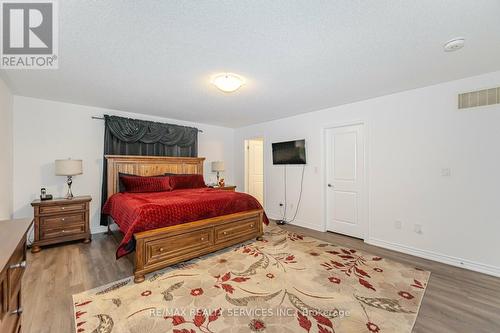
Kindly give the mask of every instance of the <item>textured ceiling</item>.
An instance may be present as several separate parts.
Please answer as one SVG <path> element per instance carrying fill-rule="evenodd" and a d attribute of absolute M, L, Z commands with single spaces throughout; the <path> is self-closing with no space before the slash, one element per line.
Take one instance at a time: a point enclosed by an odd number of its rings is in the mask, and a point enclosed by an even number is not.
<path fill-rule="evenodd" d="M 409 89 L 493 71 L 500 69 L 500 0 L 470 0 L 369 1 L 351 0 L 323 1 L 312 0 L 294 1 L 287 0 L 215 1 L 105 1 L 59 0 L 60 39 L 59 70 L 3 71 L 2 76 L 16 94 L 54 100 L 234 127 L 275 119 Z M 246 76 L 248 84 L 234 94 L 224 94 L 209 84 L 210 75 L 224 70 Z M 456 36 L 466 37 L 466 47 L 458 52 L 444 53 L 442 47 L 444 42 Z"/>

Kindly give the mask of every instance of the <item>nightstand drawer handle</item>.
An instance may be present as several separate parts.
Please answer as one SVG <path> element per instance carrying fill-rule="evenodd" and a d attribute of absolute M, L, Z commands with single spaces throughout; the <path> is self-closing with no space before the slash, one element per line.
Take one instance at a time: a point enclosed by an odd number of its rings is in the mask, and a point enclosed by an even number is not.
<path fill-rule="evenodd" d="M 66 233 L 66 230 L 62 230 L 62 233 Z"/>
<path fill-rule="evenodd" d="M 23 268 L 27 267 L 26 266 L 26 262 L 25 260 L 19 263 L 15 264 L 9 266 L 10 269 Z"/>
<path fill-rule="evenodd" d="M 20 315 L 23 311 L 23 309 L 22 308 L 18 308 L 18 309 L 11 311 L 11 313 L 9 314 L 14 315 Z"/>
<path fill-rule="evenodd" d="M 203 237 L 201 237 L 200 240 L 203 241 L 206 239 Z"/>
<path fill-rule="evenodd" d="M 254 224 L 252 224 L 251 223 L 250 228 L 253 228 L 254 226 Z"/>
<path fill-rule="evenodd" d="M 159 249 L 160 252 L 163 252 L 164 250 L 163 246 L 162 248 L 161 246 Z"/>
<path fill-rule="evenodd" d="M 62 210 L 65 210 L 65 207 L 61 207 Z"/>
<path fill-rule="evenodd" d="M 229 233 L 225 231 L 224 230 L 223 235 L 227 235 Z"/>
<path fill-rule="evenodd" d="M 66 218 L 61 218 L 61 222 L 62 220 L 64 223 L 65 219 Z"/>

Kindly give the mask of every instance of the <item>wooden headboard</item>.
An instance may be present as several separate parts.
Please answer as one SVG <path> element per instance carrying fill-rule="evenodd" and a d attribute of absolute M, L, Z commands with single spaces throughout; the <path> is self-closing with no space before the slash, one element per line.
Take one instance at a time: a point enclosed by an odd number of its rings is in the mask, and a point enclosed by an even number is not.
<path fill-rule="evenodd" d="M 106 155 L 107 163 L 107 180 L 108 198 L 119 191 L 119 173 L 124 173 L 142 176 L 151 176 L 162 175 L 166 173 L 185 174 L 203 174 L 203 165 L 205 158 L 185 157 L 168 157 L 146 156 L 109 155 Z"/>

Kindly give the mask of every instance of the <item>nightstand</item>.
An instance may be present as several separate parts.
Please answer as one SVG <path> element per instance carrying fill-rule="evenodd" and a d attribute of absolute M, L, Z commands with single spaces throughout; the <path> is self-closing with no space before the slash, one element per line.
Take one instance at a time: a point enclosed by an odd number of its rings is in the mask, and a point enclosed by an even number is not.
<path fill-rule="evenodd" d="M 227 185 L 226 185 L 222 187 L 218 186 L 214 187 L 214 189 L 217 189 L 229 191 L 233 191 L 233 192 L 235 191 L 237 186 Z"/>
<path fill-rule="evenodd" d="M 83 239 L 83 243 L 89 243 L 91 239 L 89 224 L 89 213 L 90 203 L 92 199 L 90 196 L 82 196 L 71 199 L 59 198 L 45 201 L 35 200 L 31 204 L 34 208 L 34 235 L 35 239 L 31 251 L 33 253 L 41 252 L 41 246 L 60 243 L 68 241 Z"/>

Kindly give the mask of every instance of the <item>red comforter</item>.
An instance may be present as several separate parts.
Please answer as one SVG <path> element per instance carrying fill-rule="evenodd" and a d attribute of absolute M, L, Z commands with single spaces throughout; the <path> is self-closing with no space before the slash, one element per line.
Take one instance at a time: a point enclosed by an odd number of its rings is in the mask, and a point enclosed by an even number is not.
<path fill-rule="evenodd" d="M 207 188 L 199 188 L 195 189 L 181 189 L 168 192 L 134 193 L 116 193 L 108 199 L 103 208 L 103 213 L 111 216 L 125 235 L 117 250 L 116 254 L 118 258 L 131 252 L 135 249 L 134 233 L 213 217 L 262 208 L 259 202 L 253 197 L 244 193 Z M 268 219 L 264 214 L 264 223 L 268 224 Z"/>

